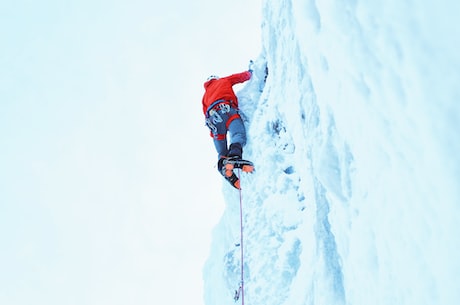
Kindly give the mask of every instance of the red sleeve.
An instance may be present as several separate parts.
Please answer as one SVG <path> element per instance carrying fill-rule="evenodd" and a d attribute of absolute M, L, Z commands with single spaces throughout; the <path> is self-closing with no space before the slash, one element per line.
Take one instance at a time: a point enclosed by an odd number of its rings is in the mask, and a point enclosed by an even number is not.
<path fill-rule="evenodd" d="M 250 79 L 252 74 L 252 73 L 248 71 L 243 71 L 245 72 L 230 75 L 230 76 L 225 77 L 225 79 L 228 79 L 232 84 L 233 85 L 240 83 L 242 83 Z"/>

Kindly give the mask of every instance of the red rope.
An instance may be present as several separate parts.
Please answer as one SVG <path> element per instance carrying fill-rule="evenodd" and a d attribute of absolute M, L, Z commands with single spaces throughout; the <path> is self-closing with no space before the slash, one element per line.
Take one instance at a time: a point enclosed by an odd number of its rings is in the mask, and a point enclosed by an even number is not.
<path fill-rule="evenodd" d="M 240 287 L 241 295 L 242 305 L 244 305 L 244 261 L 243 240 L 243 219 L 242 198 L 242 192 L 240 187 L 239 191 L 240 211 L 240 243 L 241 263 L 241 278 Z M 240 179 L 240 174 L 241 170 L 239 168 L 238 170 L 238 179 Z M 240 182 L 241 184 L 241 179 Z"/>

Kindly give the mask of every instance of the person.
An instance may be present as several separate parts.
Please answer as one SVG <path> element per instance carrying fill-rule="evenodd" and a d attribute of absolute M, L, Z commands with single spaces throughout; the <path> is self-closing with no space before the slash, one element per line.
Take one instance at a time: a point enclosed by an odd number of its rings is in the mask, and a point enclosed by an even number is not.
<path fill-rule="evenodd" d="M 210 134 L 213 139 L 214 145 L 217 151 L 218 155 L 217 169 L 234 187 L 239 188 L 239 183 L 238 179 L 234 174 L 229 177 L 225 174 L 224 165 L 225 159 L 233 159 L 242 160 L 243 148 L 246 143 L 246 132 L 244 124 L 239 114 L 238 100 L 233 89 L 234 85 L 248 81 L 252 75 L 251 62 L 249 70 L 221 78 L 215 75 L 211 75 L 204 84 L 205 92 L 202 99 L 203 112 L 206 119 L 206 125 L 210 130 Z M 230 136 L 230 141 L 227 141 L 227 132 Z"/>

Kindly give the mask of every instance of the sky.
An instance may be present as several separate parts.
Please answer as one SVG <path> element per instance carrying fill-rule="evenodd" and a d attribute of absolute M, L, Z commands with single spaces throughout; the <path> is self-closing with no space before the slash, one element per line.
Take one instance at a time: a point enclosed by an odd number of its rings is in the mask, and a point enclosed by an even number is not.
<path fill-rule="evenodd" d="M 223 210 L 222 180 L 215 169 L 216 155 L 201 113 L 202 84 L 209 74 L 225 75 L 246 70 L 249 61 L 260 54 L 260 1 L 221 1 L 19 1 L 0 3 L 0 144 L 0 241 L 0 304 L 152 304 L 202 304 L 202 268 L 210 248 L 211 232 Z"/>
<path fill-rule="evenodd" d="M 292 305 L 367 305 L 371 304 L 386 305 L 457 305 L 460 297 L 460 236 L 457 232 L 460 219 L 460 143 L 457 138 L 460 127 L 460 70 L 458 2 L 412 1 L 284 1 L 266 0 L 262 12 L 263 55 L 256 61 L 253 79 L 240 94 L 241 110 L 247 118 L 248 144 L 245 148 L 245 158 L 254 161 L 255 173 L 241 175 L 241 197 L 229 184 L 223 190 L 227 204 L 214 232 L 211 251 L 205 270 L 205 305 L 234 305 L 233 295 L 240 282 L 240 241 L 239 204 L 242 197 L 243 214 L 245 303 L 241 299 L 235 304 Z M 266 64 L 269 72 L 265 85 L 263 81 Z M 250 100 L 256 104 L 243 103 Z"/>

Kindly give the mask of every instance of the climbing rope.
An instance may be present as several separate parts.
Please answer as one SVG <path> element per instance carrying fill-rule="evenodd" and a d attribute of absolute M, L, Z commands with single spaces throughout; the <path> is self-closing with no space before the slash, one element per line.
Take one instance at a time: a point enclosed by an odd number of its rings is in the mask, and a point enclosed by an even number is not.
<path fill-rule="evenodd" d="M 241 275 L 239 287 L 235 292 L 234 300 L 237 301 L 241 298 L 241 304 L 244 305 L 244 263 L 243 230 L 243 214 L 242 197 L 242 193 L 241 188 L 239 188 L 239 192 L 240 212 L 240 251 L 241 271 Z M 240 178 L 240 174 L 241 170 L 239 168 L 238 171 L 238 178 L 241 182 Z"/>

